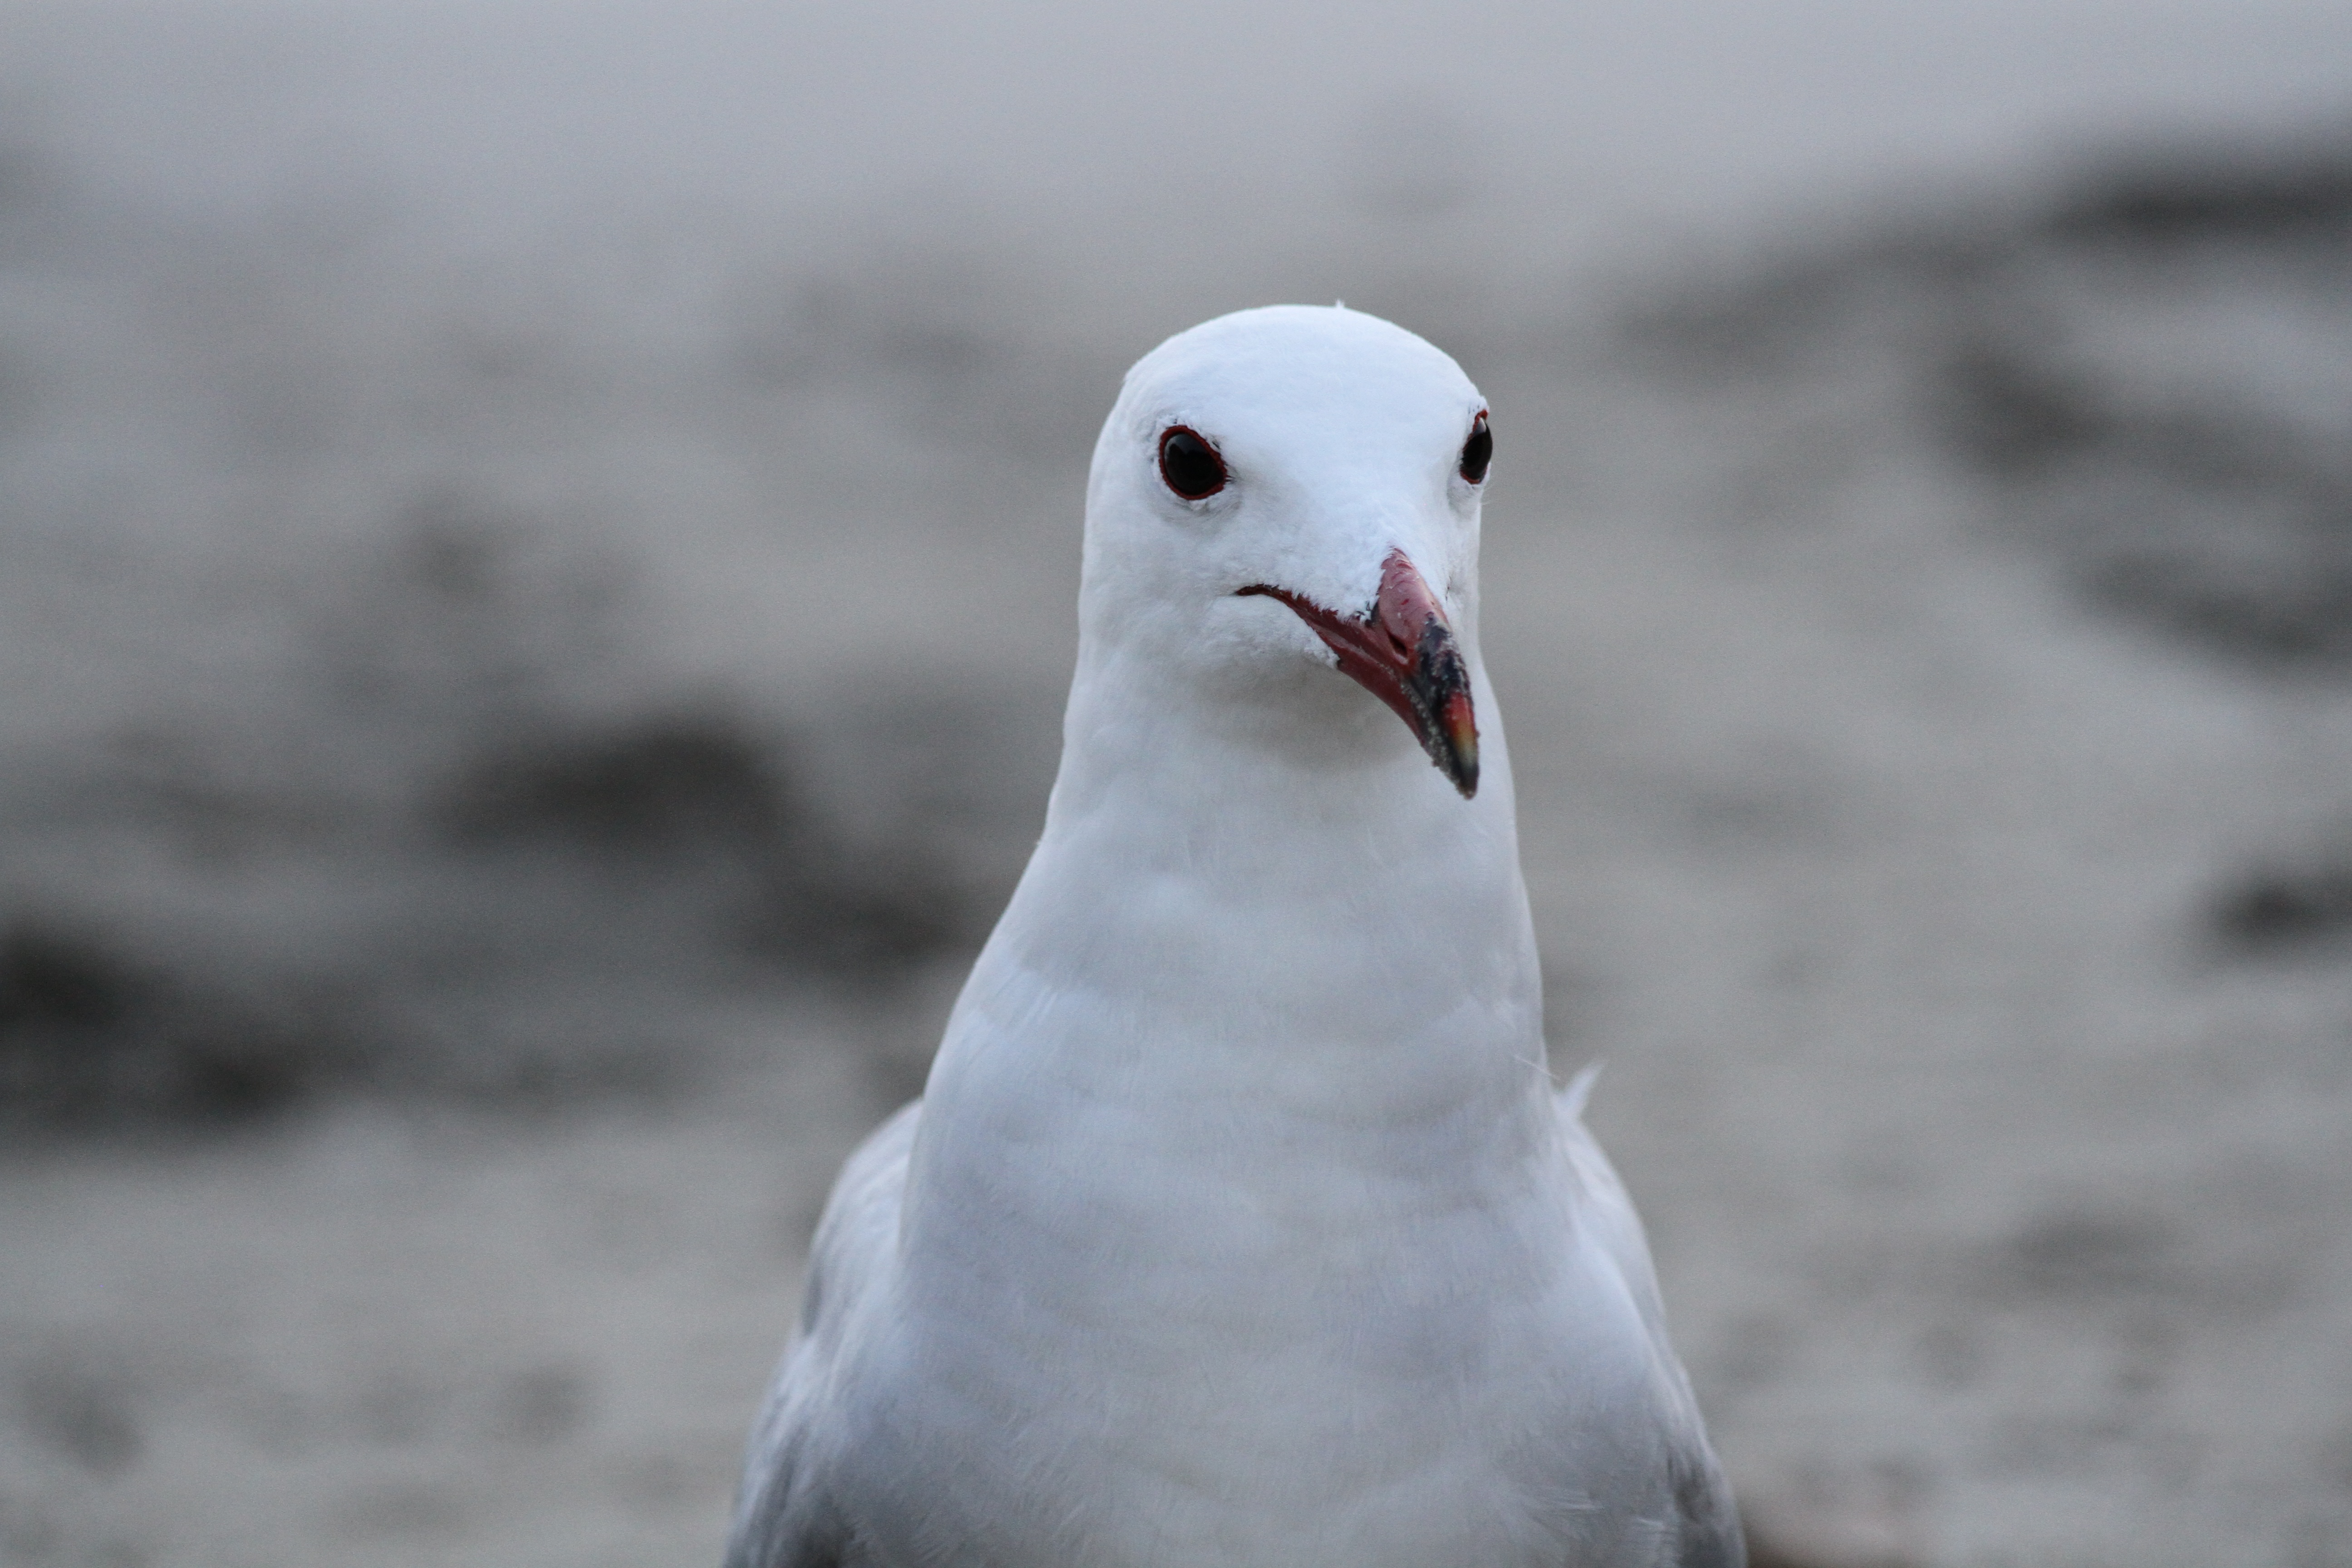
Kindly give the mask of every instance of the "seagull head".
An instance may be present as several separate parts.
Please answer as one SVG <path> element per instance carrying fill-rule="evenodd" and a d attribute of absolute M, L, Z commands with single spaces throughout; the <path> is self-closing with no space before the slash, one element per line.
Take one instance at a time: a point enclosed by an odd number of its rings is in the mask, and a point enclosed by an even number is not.
<path fill-rule="evenodd" d="M 1477 531 L 1492 444 L 1485 399 L 1450 357 L 1404 329 L 1348 309 L 1286 306 L 1240 311 L 1172 337 L 1133 367 L 1098 441 L 1090 479 L 1081 623 L 1084 660 L 1181 685 L 1283 742 L 1330 751 L 1332 736 L 1380 735 L 1353 750 L 1375 757 L 1404 744 L 1395 721 L 1465 799 L 1479 782 L 1475 608 Z"/>

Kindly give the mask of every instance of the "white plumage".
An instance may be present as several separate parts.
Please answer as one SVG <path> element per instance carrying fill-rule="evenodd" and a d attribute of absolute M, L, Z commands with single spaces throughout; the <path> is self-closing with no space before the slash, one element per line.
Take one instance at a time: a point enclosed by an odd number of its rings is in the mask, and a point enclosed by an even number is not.
<path fill-rule="evenodd" d="M 1738 1567 L 1737 1521 L 1664 1325 L 1640 1225 L 1604 1156 L 1545 1075 L 1538 968 L 1518 865 L 1508 759 L 1476 643 L 1483 398 L 1447 356 L 1398 327 L 1345 309 L 1280 307 L 1223 317 L 1165 342 L 1131 371 L 1097 444 L 1089 487 L 1079 649 L 1059 773 L 1036 854 L 956 1005 L 924 1098 L 894 1116 L 846 1164 L 817 1235 L 803 1315 L 751 1440 L 729 1568 L 1457 1568 Z M 1162 448 L 1181 430 L 1211 450 L 1221 487 L 1203 496 Z"/>

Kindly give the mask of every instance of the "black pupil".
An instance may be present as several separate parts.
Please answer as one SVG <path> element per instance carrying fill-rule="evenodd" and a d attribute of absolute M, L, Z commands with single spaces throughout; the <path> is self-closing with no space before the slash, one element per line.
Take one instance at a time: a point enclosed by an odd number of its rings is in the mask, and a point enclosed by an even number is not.
<path fill-rule="evenodd" d="M 1492 457 L 1493 440 L 1486 416 L 1483 412 L 1475 418 L 1473 430 L 1465 442 L 1461 453 L 1460 472 L 1465 480 L 1474 485 L 1482 483 L 1486 476 Z"/>
<path fill-rule="evenodd" d="M 1160 470 L 1165 483 L 1179 496 L 1188 500 L 1200 500 L 1221 489 L 1228 478 L 1224 465 L 1213 447 L 1192 430 L 1179 426 L 1169 431 L 1162 438 L 1160 454 Z"/>

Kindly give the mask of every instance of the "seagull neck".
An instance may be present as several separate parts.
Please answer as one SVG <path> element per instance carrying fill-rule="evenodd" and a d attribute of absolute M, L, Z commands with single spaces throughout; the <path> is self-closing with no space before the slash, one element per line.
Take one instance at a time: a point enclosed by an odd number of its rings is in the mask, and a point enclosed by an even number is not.
<path fill-rule="evenodd" d="M 1126 1279 L 1145 1258 L 1188 1260 L 1167 1278 L 1184 1302 L 1208 1276 L 1226 1279 L 1238 1303 L 1299 1301 L 1332 1247 L 1413 1254 L 1421 1230 L 1476 1206 L 1538 1201 L 1557 1131 L 1543 1060 L 1540 986 L 1501 754 L 1476 800 L 1463 800 L 1418 752 L 1391 747 L 1368 759 L 1301 758 L 1235 738 L 1174 708 L 1089 703 L 1084 680 L 1074 694 L 1063 767 L 1040 846 L 960 999 L 929 1082 L 906 1213 L 909 1254 L 953 1260 L 938 1279 L 969 1307 L 975 1278 L 1003 1273 L 1007 1296 L 1029 1301 L 1049 1277 L 1066 1295 L 1108 1271 Z"/>
<path fill-rule="evenodd" d="M 1291 1079 L 1270 1057 L 1311 1068 L 1300 1092 L 1317 1095 L 1312 1074 L 1325 1071 L 1404 1101 L 1510 1098 L 1541 1074 L 1540 984 L 1513 829 L 1507 765 L 1496 734 L 1487 787 L 1473 801 L 1459 797 L 1387 712 L 1343 682 L 1311 690 L 1361 708 L 1368 721 L 1348 751 L 1315 755 L 1265 742 L 1177 702 L 1101 701 L 1083 678 L 1074 691 L 1064 762 L 1042 842 L 974 981 L 973 997 L 1018 973 L 1018 985 L 1102 1009 L 1063 1041 L 1053 1028 L 1019 1027 L 1024 1052 L 1136 1050 L 1156 1058 L 1139 1069 L 1149 1078 L 1177 1070 L 1207 1079 Z"/>

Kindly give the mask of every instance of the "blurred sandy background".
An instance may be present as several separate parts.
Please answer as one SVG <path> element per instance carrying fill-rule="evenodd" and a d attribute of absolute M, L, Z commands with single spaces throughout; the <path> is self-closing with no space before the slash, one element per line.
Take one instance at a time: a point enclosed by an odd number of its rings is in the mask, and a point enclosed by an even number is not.
<path fill-rule="evenodd" d="M 1446 346 L 1491 395 L 1499 444 L 1486 539 L 1487 657 L 1511 722 L 1557 1062 L 1609 1061 L 1594 1119 L 1649 1215 L 1680 1343 L 1759 1535 L 1778 1564 L 2352 1564 L 2352 11 L 2336 1 L 1141 8 L 202 4 L 0 5 L 0 1561 L 12 1564 L 608 1564 L 715 1562 L 744 1423 L 792 1315 L 803 1244 L 835 1163 L 921 1076 L 940 1016 L 1034 837 L 1055 757 L 1086 458 L 1121 369 L 1169 331 L 1243 304 L 1346 298 Z"/>

